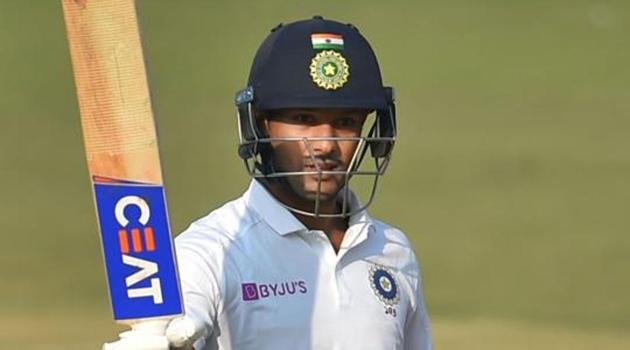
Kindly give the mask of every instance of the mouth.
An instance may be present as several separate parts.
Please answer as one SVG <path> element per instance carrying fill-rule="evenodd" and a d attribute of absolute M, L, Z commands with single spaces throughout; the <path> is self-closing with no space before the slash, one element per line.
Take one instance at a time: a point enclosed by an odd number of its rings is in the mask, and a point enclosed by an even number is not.
<path fill-rule="evenodd" d="M 333 160 L 315 159 L 314 163 L 310 158 L 304 162 L 304 170 L 309 172 L 322 171 L 341 171 L 342 169 L 341 164 L 338 162 Z"/>

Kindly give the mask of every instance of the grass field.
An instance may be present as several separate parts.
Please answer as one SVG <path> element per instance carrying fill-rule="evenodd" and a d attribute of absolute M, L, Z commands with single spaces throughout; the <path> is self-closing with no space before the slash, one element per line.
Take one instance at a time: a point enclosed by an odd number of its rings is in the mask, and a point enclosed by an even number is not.
<path fill-rule="evenodd" d="M 403 1 L 233 2 L 220 0 L 175 2 L 140 0 L 140 11 L 156 111 L 173 229 L 179 233 L 188 223 L 241 192 L 249 182 L 236 155 L 236 135 L 232 94 L 244 85 L 254 51 L 269 29 L 277 24 L 318 14 L 355 23 L 371 41 L 379 56 L 386 83 L 397 87 L 400 135 L 393 161 L 371 212 L 407 231 L 422 257 L 427 297 L 439 349 L 630 349 L 630 136 L 630 45 L 630 4 L 626 1 Z M 0 1 L 0 218 L 7 243 L 0 245 L 0 348 L 41 349 L 93 349 L 117 333 L 110 316 L 89 181 L 84 160 L 77 105 L 59 1 Z"/>

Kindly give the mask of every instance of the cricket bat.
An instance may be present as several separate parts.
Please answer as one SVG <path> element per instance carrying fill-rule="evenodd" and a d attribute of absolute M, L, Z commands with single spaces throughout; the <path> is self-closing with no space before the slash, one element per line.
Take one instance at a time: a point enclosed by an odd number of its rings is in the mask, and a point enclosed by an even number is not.
<path fill-rule="evenodd" d="M 117 322 L 132 326 L 139 321 L 169 319 L 183 314 L 182 300 L 170 230 L 153 114 L 134 0 L 62 0 L 77 92 L 88 167 L 92 182 L 113 315 Z"/>

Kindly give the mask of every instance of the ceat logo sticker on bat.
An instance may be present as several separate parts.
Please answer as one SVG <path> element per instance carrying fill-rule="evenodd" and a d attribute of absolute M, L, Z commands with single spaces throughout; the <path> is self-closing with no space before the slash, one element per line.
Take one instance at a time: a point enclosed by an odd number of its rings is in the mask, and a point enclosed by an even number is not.
<path fill-rule="evenodd" d="M 115 320 L 121 320 L 176 315 L 182 313 L 181 298 L 167 214 L 164 192 L 163 186 L 111 181 L 94 182 L 98 214 L 101 228 L 102 241 L 114 316 Z"/>

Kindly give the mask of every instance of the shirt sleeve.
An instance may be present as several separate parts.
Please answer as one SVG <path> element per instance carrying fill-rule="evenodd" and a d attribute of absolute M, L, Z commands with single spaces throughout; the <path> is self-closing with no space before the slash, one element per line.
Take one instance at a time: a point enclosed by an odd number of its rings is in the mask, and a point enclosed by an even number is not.
<path fill-rule="evenodd" d="M 204 326 L 203 332 L 194 344 L 194 349 L 200 350 L 204 348 L 206 340 L 212 335 L 217 322 L 217 316 L 221 298 L 221 290 L 219 281 L 216 272 L 213 268 L 213 263 L 206 258 L 212 254 L 203 254 L 203 248 L 208 242 L 198 241 L 194 234 L 188 235 L 183 235 L 176 240 L 176 248 L 179 274 L 184 305 L 185 314 Z"/>
<path fill-rule="evenodd" d="M 416 285 L 414 289 L 415 307 L 407 318 L 405 326 L 404 344 L 404 350 L 433 350 L 433 342 L 431 332 L 430 322 L 424 298 L 421 274 L 419 265 L 417 265 L 418 271 L 418 277 Z"/>

